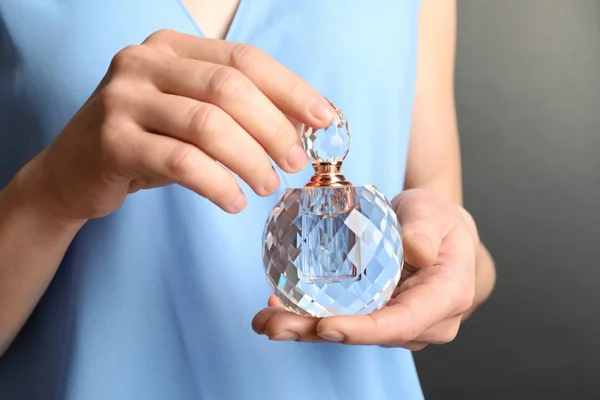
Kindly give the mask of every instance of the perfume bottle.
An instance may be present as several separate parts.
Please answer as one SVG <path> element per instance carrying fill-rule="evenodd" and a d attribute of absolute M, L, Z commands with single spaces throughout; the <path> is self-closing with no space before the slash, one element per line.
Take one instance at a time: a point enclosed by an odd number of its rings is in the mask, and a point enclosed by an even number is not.
<path fill-rule="evenodd" d="M 353 186 L 341 172 L 343 162 L 349 152 L 350 136 L 349 125 L 342 111 L 332 103 L 337 115 L 332 125 L 324 129 L 315 129 L 302 125 L 302 142 L 316 173 L 304 187 L 286 189 L 275 205 L 267 220 L 263 235 L 262 257 L 267 278 L 274 293 L 287 309 L 302 315 L 321 317 L 336 315 L 366 314 L 381 308 L 389 301 L 400 279 L 403 262 L 401 231 L 396 215 L 388 199 L 373 185 Z"/>

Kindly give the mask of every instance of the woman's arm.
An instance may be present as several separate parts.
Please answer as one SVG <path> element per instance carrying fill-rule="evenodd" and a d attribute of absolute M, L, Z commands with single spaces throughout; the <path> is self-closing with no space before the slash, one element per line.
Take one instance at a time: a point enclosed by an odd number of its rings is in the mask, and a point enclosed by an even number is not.
<path fill-rule="evenodd" d="M 18 333 L 42 296 L 55 273 L 70 243 L 83 224 L 84 220 L 63 220 L 53 217 L 53 213 L 47 211 L 47 197 L 43 193 L 43 184 L 40 180 L 42 174 L 35 172 L 37 161 L 36 159 L 19 172 L 9 185 L 0 192 L 0 356 L 4 353 Z"/>
<path fill-rule="evenodd" d="M 435 192 L 449 202 L 462 206 L 461 159 L 454 96 L 454 75 L 456 36 L 456 1 L 423 0 L 419 24 L 418 63 L 415 102 L 405 189 L 423 188 Z M 477 250 L 476 273 L 476 287 L 474 305 L 464 316 L 469 316 L 475 308 L 485 301 L 491 293 L 495 282 L 495 269 L 493 261 L 484 245 L 480 244 Z"/>

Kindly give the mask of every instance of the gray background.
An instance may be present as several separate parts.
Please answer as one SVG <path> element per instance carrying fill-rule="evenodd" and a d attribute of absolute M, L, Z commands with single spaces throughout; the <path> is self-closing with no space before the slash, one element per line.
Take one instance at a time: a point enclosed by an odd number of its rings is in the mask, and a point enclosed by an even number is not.
<path fill-rule="evenodd" d="M 415 354 L 427 399 L 600 399 L 600 186 L 600 0 L 459 0 L 459 25 L 456 80 L 457 104 L 462 141 L 466 206 L 477 219 L 482 237 L 494 255 L 498 271 L 497 288 L 492 298 L 461 331 L 456 341 L 448 345 L 431 347 Z"/>

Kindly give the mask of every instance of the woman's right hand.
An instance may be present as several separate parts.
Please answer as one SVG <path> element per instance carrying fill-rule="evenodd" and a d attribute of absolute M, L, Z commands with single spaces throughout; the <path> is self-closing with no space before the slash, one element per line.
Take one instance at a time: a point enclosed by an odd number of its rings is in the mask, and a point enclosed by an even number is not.
<path fill-rule="evenodd" d="M 334 112 L 328 102 L 308 84 L 266 54 L 250 46 L 192 36 L 170 31 L 158 31 L 139 45 L 125 48 L 115 56 L 106 75 L 96 90 L 50 146 L 34 159 L 31 168 L 44 177 L 35 180 L 43 185 L 45 198 L 52 202 L 52 208 L 60 217 L 87 219 L 102 217 L 117 209 L 128 194 L 143 189 L 177 183 L 207 198 L 227 212 L 236 213 L 245 207 L 246 199 L 230 170 L 236 174 L 260 196 L 272 194 L 280 184 L 270 159 L 286 172 L 297 172 L 307 164 L 307 157 L 300 144 L 298 131 L 288 117 L 315 127 L 327 126 L 334 119 Z"/>

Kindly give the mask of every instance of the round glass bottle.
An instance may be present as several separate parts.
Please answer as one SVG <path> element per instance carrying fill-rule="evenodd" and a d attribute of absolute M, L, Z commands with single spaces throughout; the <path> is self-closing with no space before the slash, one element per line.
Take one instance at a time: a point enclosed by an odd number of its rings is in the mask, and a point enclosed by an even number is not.
<path fill-rule="evenodd" d="M 276 203 L 267 220 L 263 235 L 263 262 L 268 281 L 274 293 L 287 309 L 302 315 L 325 317 L 334 315 L 365 314 L 383 307 L 391 297 L 400 279 L 403 262 L 401 231 L 396 215 L 388 199 L 373 185 L 353 186 L 341 173 L 343 162 L 349 151 L 350 137 L 349 125 L 342 111 L 333 104 L 338 116 L 331 126 L 324 129 L 314 129 L 307 126 L 302 126 L 302 142 L 316 173 L 304 187 L 287 189 Z"/>

